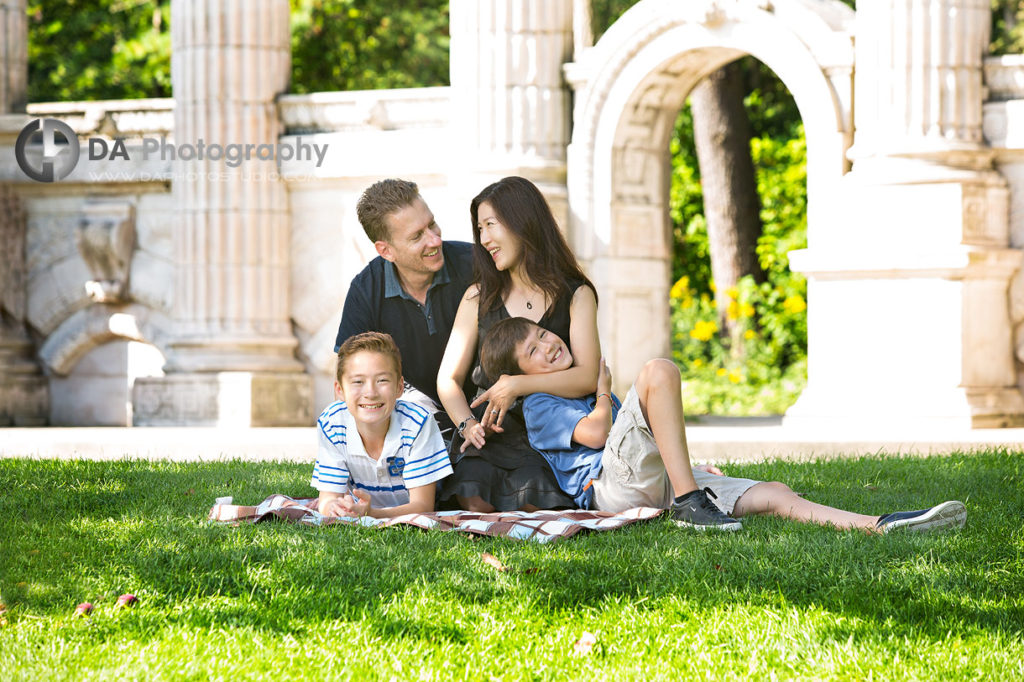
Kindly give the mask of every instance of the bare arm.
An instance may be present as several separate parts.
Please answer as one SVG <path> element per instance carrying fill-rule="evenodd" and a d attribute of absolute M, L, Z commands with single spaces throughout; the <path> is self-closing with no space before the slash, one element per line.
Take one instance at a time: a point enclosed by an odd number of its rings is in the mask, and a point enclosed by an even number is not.
<path fill-rule="evenodd" d="M 613 422 L 612 417 L 611 376 L 604 359 L 600 360 L 596 404 L 590 414 L 580 419 L 573 431 L 572 440 L 588 447 L 596 449 L 600 449 L 604 447 Z"/>
<path fill-rule="evenodd" d="M 438 395 L 450 419 L 457 425 L 474 416 L 463 392 L 462 386 L 469 372 L 474 358 L 478 332 L 478 317 L 479 297 L 477 285 L 471 285 L 465 293 L 458 309 L 453 327 L 439 370 L 437 381 Z M 487 431 L 478 422 L 472 421 L 463 434 L 465 440 L 463 451 L 469 443 L 479 448 L 484 447 Z"/>
<path fill-rule="evenodd" d="M 326 516 L 336 516 L 359 517 L 368 515 L 375 518 L 390 518 L 413 513 L 428 513 L 434 510 L 435 491 L 436 487 L 433 483 L 409 489 L 410 502 L 392 507 L 374 508 L 371 504 L 369 495 L 363 491 L 359 490 L 354 491 L 358 501 L 354 501 L 347 493 L 340 493 L 321 491 L 318 506 L 320 513 Z"/>
<path fill-rule="evenodd" d="M 568 341 L 572 350 L 573 366 L 565 370 L 544 374 L 510 376 L 502 375 L 494 385 L 474 401 L 473 406 L 489 402 L 484 418 L 484 425 L 496 424 L 500 426 L 506 412 L 517 398 L 534 393 L 541 392 L 567 398 L 579 398 L 593 393 L 597 384 L 601 354 L 596 318 L 597 302 L 592 290 L 586 285 L 577 288 L 570 304 L 570 337 Z"/>

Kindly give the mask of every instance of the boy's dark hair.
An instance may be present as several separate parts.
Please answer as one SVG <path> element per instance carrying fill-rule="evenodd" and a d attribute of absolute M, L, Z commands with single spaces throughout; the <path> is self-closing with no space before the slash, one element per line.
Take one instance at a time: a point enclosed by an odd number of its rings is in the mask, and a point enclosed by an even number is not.
<path fill-rule="evenodd" d="M 416 182 L 397 179 L 386 179 L 377 182 L 365 189 L 357 203 L 357 216 L 365 232 L 371 241 L 389 241 L 391 237 L 388 216 L 410 205 L 420 196 Z"/>
<path fill-rule="evenodd" d="M 509 375 L 518 375 L 523 374 L 516 356 L 516 347 L 526 339 L 535 323 L 523 317 L 512 317 L 498 322 L 493 325 L 484 338 L 481 349 L 481 366 L 484 372 L 492 381 L 496 381 L 502 374 Z"/>
<path fill-rule="evenodd" d="M 347 360 L 357 352 L 368 351 L 379 353 L 390 358 L 400 380 L 402 376 L 402 371 L 400 351 L 389 334 L 376 332 L 366 332 L 349 337 L 339 348 L 337 359 L 336 377 L 339 383 L 342 383 L 342 378 Z"/>

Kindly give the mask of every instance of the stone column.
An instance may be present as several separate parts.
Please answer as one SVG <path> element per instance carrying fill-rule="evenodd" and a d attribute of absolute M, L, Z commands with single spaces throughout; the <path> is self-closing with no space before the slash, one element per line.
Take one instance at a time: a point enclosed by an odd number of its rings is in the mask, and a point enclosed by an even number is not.
<path fill-rule="evenodd" d="M 32 426 L 45 424 L 49 410 L 48 388 L 35 357 L 35 349 L 25 325 L 26 284 L 26 260 L 25 253 L 26 219 L 15 184 L 0 181 L 0 426 Z M 27 25 L 25 0 L 0 0 L 0 145 L 12 147 L 21 129 L 29 120 L 24 116 L 27 94 Z"/>
<path fill-rule="evenodd" d="M 24 113 L 27 99 L 27 29 L 26 0 L 0 0 L 0 114 Z"/>
<path fill-rule="evenodd" d="M 989 37 L 988 0 L 880 0 L 857 5 L 853 170 L 841 182 L 841 198 L 829 220 L 818 221 L 808 236 L 809 248 L 790 259 L 793 268 L 808 275 L 808 326 L 810 351 L 807 390 L 787 415 L 787 422 L 828 419 L 855 424 L 1004 426 L 1024 424 L 1024 401 L 1018 388 L 1012 350 L 1008 292 L 1010 279 L 1021 263 L 1022 251 L 1009 248 L 1008 193 L 1004 179 L 993 168 L 993 151 L 984 144 L 981 131 L 983 97 L 982 64 Z"/>
<path fill-rule="evenodd" d="M 988 48 L 990 17 L 989 0 L 878 0 L 859 4 L 856 15 L 857 39 L 856 46 L 857 76 L 855 87 L 857 135 L 855 156 L 921 154 L 930 151 L 943 154 L 952 149 L 978 150 L 982 143 L 982 59 Z"/>
<path fill-rule="evenodd" d="M 180 153 L 175 160 L 173 185 L 178 221 L 175 233 L 174 332 L 164 378 L 137 380 L 135 387 L 135 420 L 139 424 L 301 425 L 312 420 L 311 381 L 294 355 L 298 343 L 291 331 L 289 312 L 289 210 L 286 190 L 271 153 L 282 131 L 275 100 L 287 87 L 290 73 L 289 2 L 285 0 L 176 0 L 172 4 L 172 79 L 175 102 L 175 144 L 195 145 L 195 153 Z M 251 149 L 252 158 L 238 163 L 210 152 L 199 159 L 200 147 L 238 145 Z"/>
<path fill-rule="evenodd" d="M 545 194 L 564 230 L 566 223 L 565 152 L 569 139 L 571 104 L 570 92 L 562 74 L 562 65 L 573 58 L 573 0 L 451 0 L 451 75 L 454 129 L 462 152 L 460 175 L 453 182 L 466 202 L 490 182 L 508 175 L 521 175 L 535 182 Z"/>

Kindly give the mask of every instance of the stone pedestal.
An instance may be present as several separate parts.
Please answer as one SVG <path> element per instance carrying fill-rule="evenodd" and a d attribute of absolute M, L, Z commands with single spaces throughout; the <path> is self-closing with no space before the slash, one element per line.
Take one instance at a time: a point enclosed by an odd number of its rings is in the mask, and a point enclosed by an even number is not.
<path fill-rule="evenodd" d="M 571 60 L 573 52 L 573 0 L 452 0 L 451 5 L 451 51 L 452 115 L 461 145 L 461 158 L 451 182 L 465 204 L 488 184 L 508 175 L 519 175 L 534 181 L 545 195 L 564 230 L 567 220 L 565 148 L 569 140 L 571 105 L 570 91 L 562 75 L 562 64 Z"/>
<path fill-rule="evenodd" d="M 843 179 L 838 201 L 830 217 L 810 229 L 807 250 L 790 255 L 792 268 L 808 276 L 808 387 L 786 417 L 786 423 L 831 421 L 854 425 L 869 420 L 878 424 L 977 427 L 1024 425 L 1024 401 L 1016 383 L 1008 287 L 1024 253 L 1009 247 L 1008 194 L 1005 180 L 993 168 L 993 151 L 982 144 L 982 60 L 988 41 L 988 3 L 984 0 L 891 0 L 859 5 L 857 16 L 855 117 L 857 129 L 851 154 L 854 170 Z"/>
<path fill-rule="evenodd" d="M 262 372 L 220 372 L 201 374 L 180 374 L 157 378 L 136 378 L 133 390 L 134 426 L 175 426 L 186 424 L 194 426 L 244 427 L 296 426 L 310 424 L 314 407 L 309 378 L 305 375 Z"/>
<path fill-rule="evenodd" d="M 212 423 L 298 425 L 311 423 L 313 416 L 309 403 L 311 380 L 295 357 L 296 342 L 289 317 L 289 211 L 286 190 L 274 159 L 258 150 L 272 150 L 282 132 L 274 99 L 287 88 L 290 69 L 289 4 L 286 0 L 175 0 L 172 4 L 172 76 L 175 101 L 175 143 L 180 144 L 249 145 L 258 152 L 239 164 L 213 154 L 175 159 L 173 189 L 180 223 L 175 231 L 174 329 L 164 376 L 135 383 L 135 424 L 207 424 Z"/>
<path fill-rule="evenodd" d="M 13 426 L 41 426 L 46 424 L 49 410 L 49 396 L 47 383 L 33 357 L 33 345 L 22 329 L 0 320 L 0 427 Z"/>

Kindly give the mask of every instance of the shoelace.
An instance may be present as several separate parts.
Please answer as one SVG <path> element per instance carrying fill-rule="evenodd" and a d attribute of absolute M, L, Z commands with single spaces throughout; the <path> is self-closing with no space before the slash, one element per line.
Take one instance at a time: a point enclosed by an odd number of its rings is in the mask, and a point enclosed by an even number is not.
<path fill-rule="evenodd" d="M 717 499 L 717 496 L 708 486 L 702 490 L 707 495 L 701 499 L 701 507 L 710 512 L 716 512 L 721 513 L 718 507 L 710 498 Z"/>

